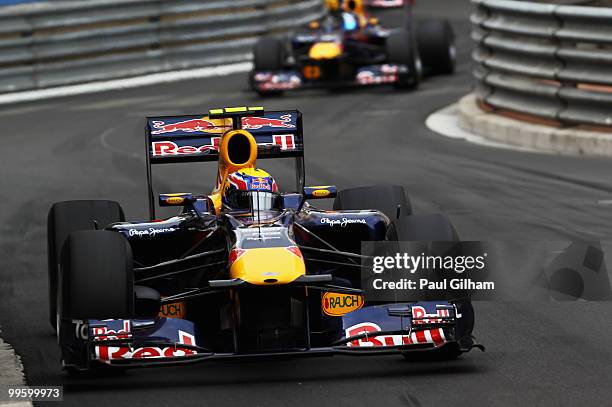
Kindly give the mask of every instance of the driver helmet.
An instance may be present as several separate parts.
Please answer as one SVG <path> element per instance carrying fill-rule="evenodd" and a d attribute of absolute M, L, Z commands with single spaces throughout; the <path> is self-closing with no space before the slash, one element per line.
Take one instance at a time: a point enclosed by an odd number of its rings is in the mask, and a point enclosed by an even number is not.
<path fill-rule="evenodd" d="M 223 205 L 226 210 L 234 212 L 245 212 L 268 211 L 280 208 L 280 196 L 278 193 L 278 187 L 273 177 L 264 170 L 256 168 L 243 168 L 228 175 L 224 192 L 222 198 Z"/>
<path fill-rule="evenodd" d="M 360 0 L 345 0 L 343 4 L 345 10 L 349 12 L 353 12 L 357 13 L 362 14 L 364 10 L 363 9 L 362 1 Z"/>
<path fill-rule="evenodd" d="M 325 2 L 327 9 L 331 11 L 335 11 L 339 9 L 340 7 L 340 0 L 325 0 Z"/>

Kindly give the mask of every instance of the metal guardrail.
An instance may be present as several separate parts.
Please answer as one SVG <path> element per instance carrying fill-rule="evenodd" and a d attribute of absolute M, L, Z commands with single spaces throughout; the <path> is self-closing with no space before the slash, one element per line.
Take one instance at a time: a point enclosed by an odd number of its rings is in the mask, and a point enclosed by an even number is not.
<path fill-rule="evenodd" d="M 476 93 L 479 100 L 494 108 L 516 112 L 555 121 L 563 125 L 586 125 L 602 127 L 612 127 L 612 8 L 607 8 L 535 3 L 528 1 L 498 0 L 471 0 L 476 9 L 471 16 L 473 40 L 478 44 L 472 55 L 475 63 L 473 72 L 477 82 Z"/>
<path fill-rule="evenodd" d="M 58 1 L 39 4 L 27 10 L 0 9 L 0 93 L 140 75 L 182 69 L 250 60 L 252 46 L 260 35 L 287 30 L 318 17 L 325 11 L 321 0 L 89 0 L 85 2 Z"/>

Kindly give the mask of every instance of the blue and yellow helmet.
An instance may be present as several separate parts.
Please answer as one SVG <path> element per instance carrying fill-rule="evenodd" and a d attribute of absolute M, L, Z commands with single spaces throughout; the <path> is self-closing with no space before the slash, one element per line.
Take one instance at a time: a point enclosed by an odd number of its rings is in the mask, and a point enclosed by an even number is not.
<path fill-rule="evenodd" d="M 244 168 L 232 173 L 228 175 L 224 192 L 223 193 L 222 202 L 225 208 L 230 210 L 237 211 L 270 210 L 275 209 L 279 206 L 280 198 L 278 194 L 278 187 L 273 177 L 264 170 L 255 168 Z"/>

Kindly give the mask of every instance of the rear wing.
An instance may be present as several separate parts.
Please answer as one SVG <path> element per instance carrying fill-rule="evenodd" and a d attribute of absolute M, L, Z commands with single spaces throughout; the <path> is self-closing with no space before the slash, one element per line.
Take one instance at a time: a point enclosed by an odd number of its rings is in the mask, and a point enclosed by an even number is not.
<path fill-rule="evenodd" d="M 221 113 L 217 119 L 214 114 L 177 116 L 153 117 L 147 118 L 146 132 L 147 142 L 147 152 L 151 164 L 217 161 L 221 136 L 226 132 L 236 128 L 247 130 L 253 135 L 259 147 L 258 159 L 296 157 L 303 157 L 302 115 L 298 110 L 284 111 L 264 112 L 260 117 L 250 115 L 235 114 L 229 118 Z"/>
<path fill-rule="evenodd" d="M 155 219 L 155 200 L 153 186 L 152 166 L 156 164 L 218 161 L 221 136 L 232 129 L 244 129 L 252 134 L 258 146 L 258 159 L 281 158 L 295 158 L 296 168 L 296 183 L 297 191 L 302 191 L 305 177 L 302 114 L 296 110 L 263 112 L 263 108 L 227 108 L 211 110 L 207 115 L 193 115 L 148 117 L 145 128 L 147 177 L 149 197 L 150 217 Z"/>

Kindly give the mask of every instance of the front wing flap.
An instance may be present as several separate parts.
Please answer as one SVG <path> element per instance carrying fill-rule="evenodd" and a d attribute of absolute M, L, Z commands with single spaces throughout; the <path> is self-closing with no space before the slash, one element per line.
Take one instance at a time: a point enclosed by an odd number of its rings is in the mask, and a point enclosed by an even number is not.
<path fill-rule="evenodd" d="M 323 86 L 330 83 L 324 81 L 310 80 L 305 79 L 299 71 L 295 70 L 289 71 L 266 71 L 254 72 L 251 79 L 253 88 L 260 92 L 275 92 L 292 90 L 304 88 L 314 88 Z M 409 69 L 406 65 L 385 64 L 380 65 L 372 65 L 361 67 L 357 70 L 355 77 L 351 80 L 344 82 L 338 83 L 338 85 L 352 86 L 365 86 L 391 84 L 398 83 L 403 76 L 411 74 Z"/>

